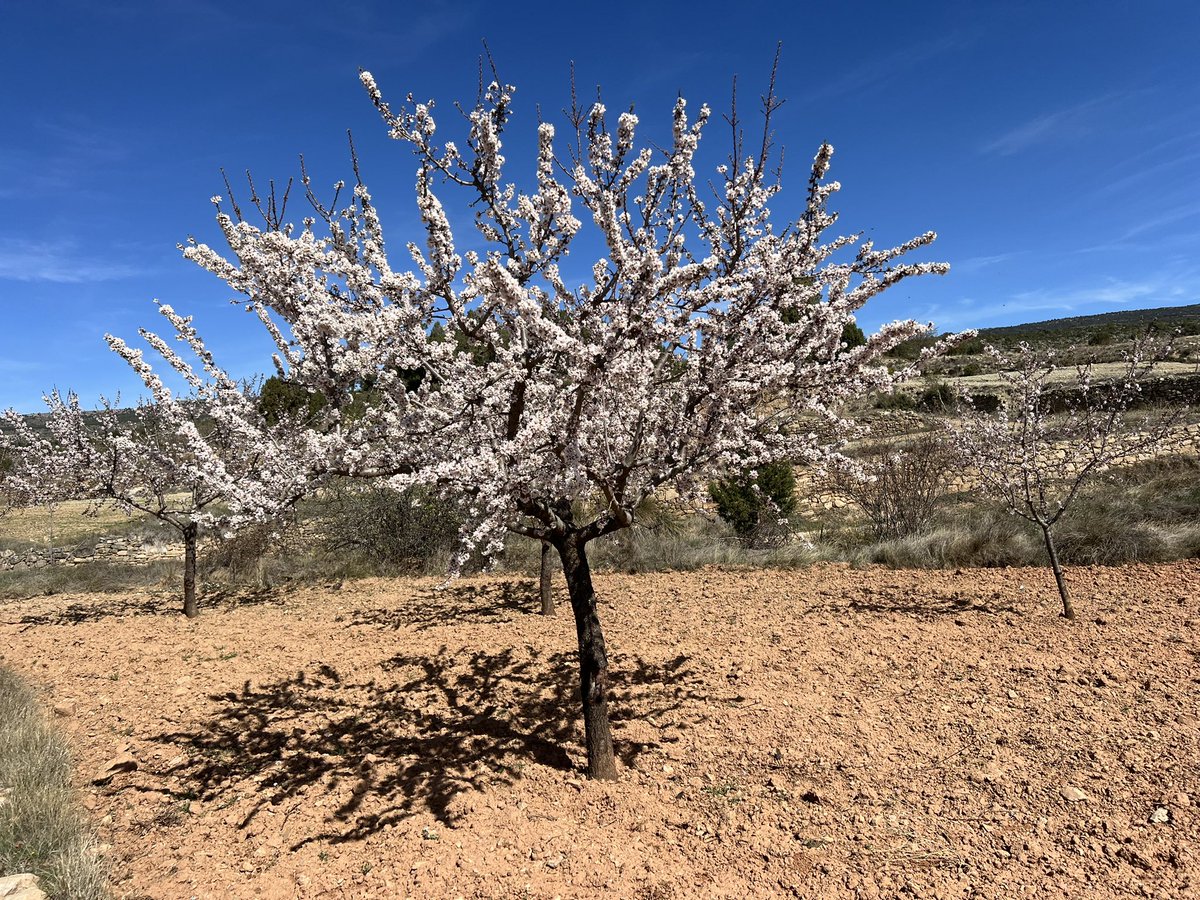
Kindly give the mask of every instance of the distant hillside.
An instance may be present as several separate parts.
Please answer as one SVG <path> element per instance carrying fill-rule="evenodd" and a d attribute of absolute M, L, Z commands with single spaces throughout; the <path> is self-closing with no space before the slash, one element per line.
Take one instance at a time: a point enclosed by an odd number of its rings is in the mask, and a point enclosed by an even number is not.
<path fill-rule="evenodd" d="M 1010 346 L 1023 340 L 1033 344 L 1049 344 L 1062 345 L 1078 343 L 1099 344 L 1127 339 L 1151 327 L 1164 331 L 1178 328 L 1184 335 L 1200 334 L 1200 304 L 1132 310 L 1122 310 L 1093 315 L 1061 318 L 1009 326 L 981 329 L 979 333 L 983 341 Z"/>
<path fill-rule="evenodd" d="M 1071 347 L 1082 347 L 1095 354 L 1096 348 L 1128 341 L 1149 329 L 1166 332 L 1177 330 L 1183 336 L 1200 335 L 1200 304 L 1118 311 L 1093 315 L 1059 318 L 1029 323 L 980 329 L 976 338 L 951 351 L 952 356 L 971 356 L 981 353 L 986 343 L 1010 350 L 1022 341 L 1036 347 L 1065 349 Z M 890 355 L 907 360 L 915 360 L 925 348 L 935 343 L 936 338 L 928 336 L 911 339 L 899 345 Z M 1117 353 L 1115 346 L 1109 352 Z"/>

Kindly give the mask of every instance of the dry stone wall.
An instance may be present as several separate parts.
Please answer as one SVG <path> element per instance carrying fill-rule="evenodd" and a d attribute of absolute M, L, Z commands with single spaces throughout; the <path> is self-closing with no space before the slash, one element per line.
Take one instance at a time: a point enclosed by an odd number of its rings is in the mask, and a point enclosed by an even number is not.
<path fill-rule="evenodd" d="M 161 559 L 178 557 L 182 552 L 182 546 L 161 540 L 131 536 L 127 537 L 105 537 L 94 543 L 75 547 L 12 549 L 0 549 L 0 571 L 43 568 L 51 565 L 72 566 L 98 561 L 121 563 L 142 564 Z"/>
<path fill-rule="evenodd" d="M 826 479 L 813 469 L 806 467 L 797 467 L 795 472 L 798 509 L 809 514 L 845 508 L 849 503 L 849 499 L 831 489 Z M 1177 427 L 1169 439 L 1164 442 L 1163 454 L 1145 452 L 1131 453 L 1119 460 L 1116 465 L 1131 465 L 1152 460 L 1159 455 L 1200 455 L 1200 423 Z M 876 439 L 895 440 L 913 434 L 918 428 L 905 427 L 913 421 L 906 415 L 903 419 L 896 416 L 891 424 L 886 424 L 887 420 L 872 423 L 872 437 Z M 950 494 L 970 492 L 978 488 L 979 475 L 968 470 L 960 470 L 950 478 L 947 489 Z M 1064 445 L 1047 450 L 1047 456 L 1067 462 L 1068 448 Z"/>

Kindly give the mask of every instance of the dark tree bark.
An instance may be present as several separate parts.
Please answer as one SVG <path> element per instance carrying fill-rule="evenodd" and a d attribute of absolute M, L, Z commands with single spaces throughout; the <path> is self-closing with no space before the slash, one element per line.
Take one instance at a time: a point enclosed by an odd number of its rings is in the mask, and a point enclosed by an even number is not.
<path fill-rule="evenodd" d="M 1063 616 L 1068 619 L 1075 620 L 1075 613 L 1064 578 L 1063 573 L 1053 540 L 1050 527 L 1043 525 L 1042 528 L 1045 544 L 1063 606 Z"/>
<path fill-rule="evenodd" d="M 198 614 L 198 606 L 196 598 L 196 566 L 197 534 L 198 528 L 194 522 L 184 526 L 182 531 L 185 545 L 184 570 L 184 601 L 183 610 L 186 617 L 195 618 Z"/>
<path fill-rule="evenodd" d="M 541 614 L 545 616 L 555 616 L 555 606 L 553 596 L 553 568 L 551 560 L 552 546 L 547 542 L 542 542 L 540 562 L 540 577 L 539 581 L 540 591 Z"/>
<path fill-rule="evenodd" d="M 584 546 L 577 533 L 568 533 L 557 546 L 561 559 L 577 630 L 580 671 L 581 696 L 584 715 L 588 776 L 599 780 L 614 780 L 617 776 L 608 711 L 608 695 L 610 687 L 607 656 L 603 634 L 596 610 L 596 599 Z"/>

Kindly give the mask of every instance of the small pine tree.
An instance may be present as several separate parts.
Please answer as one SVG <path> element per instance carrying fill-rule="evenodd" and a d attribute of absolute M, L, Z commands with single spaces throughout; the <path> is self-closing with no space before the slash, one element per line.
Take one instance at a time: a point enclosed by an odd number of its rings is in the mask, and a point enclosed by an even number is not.
<path fill-rule="evenodd" d="M 717 508 L 718 515 L 732 527 L 742 541 L 749 546 L 761 543 L 778 533 L 781 525 L 796 510 L 795 477 L 792 465 L 785 460 L 761 467 L 754 475 L 747 473 L 738 478 L 724 479 L 710 484 L 709 493 Z"/>

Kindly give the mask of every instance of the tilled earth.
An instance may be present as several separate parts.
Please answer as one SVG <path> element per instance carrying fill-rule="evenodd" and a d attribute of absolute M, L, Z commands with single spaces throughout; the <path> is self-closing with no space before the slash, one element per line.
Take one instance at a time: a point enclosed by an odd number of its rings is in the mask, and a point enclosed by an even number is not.
<path fill-rule="evenodd" d="M 76 753 L 82 796 L 113 864 L 115 895 L 123 898 L 458 897 L 621 898 L 764 897 L 1200 897 L 1200 562 L 1069 571 L 1081 617 L 1072 625 L 1056 615 L 1057 598 L 1049 572 L 1023 569 L 919 572 L 822 566 L 793 572 L 725 571 L 597 578 L 614 679 L 612 710 L 621 778 L 613 784 L 585 780 L 570 613 L 540 617 L 531 581 L 510 576 L 468 578 L 440 591 L 433 580 L 364 581 L 282 594 L 223 599 L 192 623 L 175 615 L 172 597 L 52 597 L 0 605 L 0 659 L 38 683 Z M 91 781 L 120 753 L 138 764 L 99 786 Z"/>

